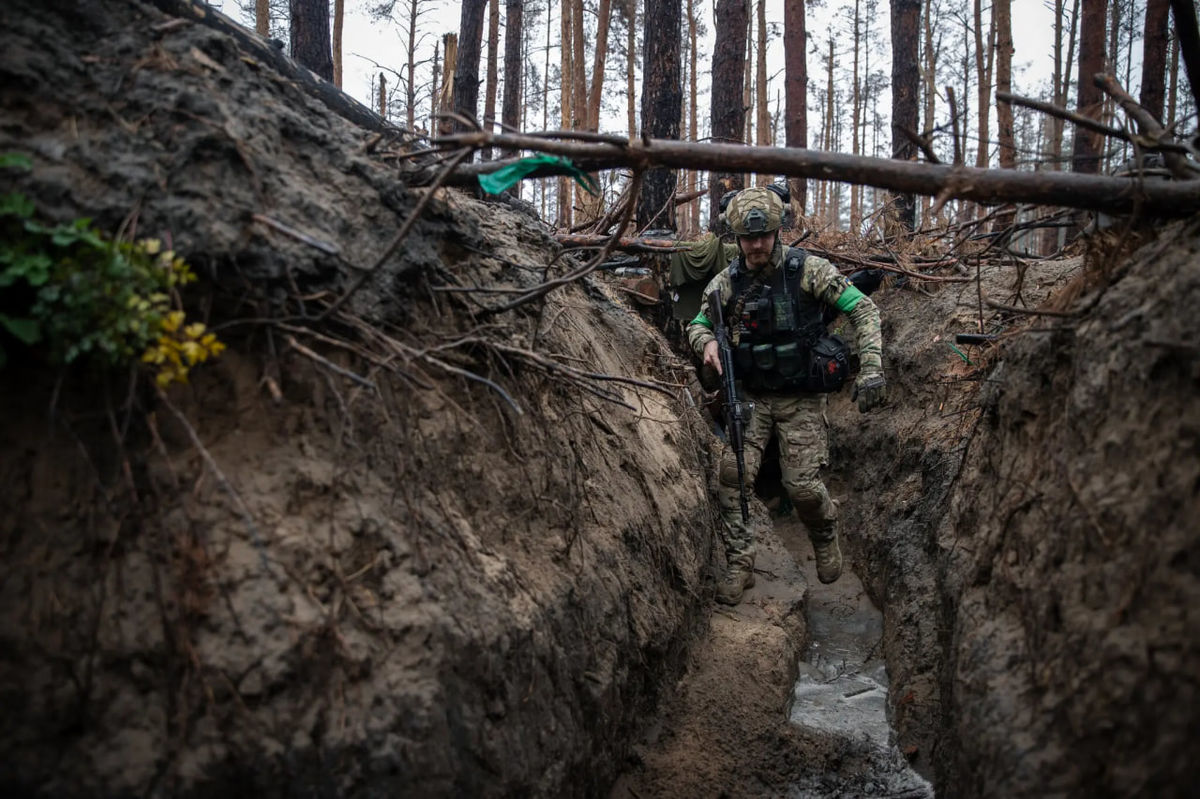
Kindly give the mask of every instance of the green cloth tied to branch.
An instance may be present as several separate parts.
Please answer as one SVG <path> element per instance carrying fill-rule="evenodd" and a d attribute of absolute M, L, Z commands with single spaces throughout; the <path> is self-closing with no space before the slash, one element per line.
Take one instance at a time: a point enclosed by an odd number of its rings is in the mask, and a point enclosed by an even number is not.
<path fill-rule="evenodd" d="M 481 186 L 488 194 L 500 194 L 539 168 L 548 167 L 555 169 L 557 174 L 565 174 L 574 178 L 577 183 L 590 194 L 598 195 L 600 188 L 596 180 L 578 168 L 566 158 L 543 154 L 524 158 L 486 175 L 480 175 L 478 179 Z"/>

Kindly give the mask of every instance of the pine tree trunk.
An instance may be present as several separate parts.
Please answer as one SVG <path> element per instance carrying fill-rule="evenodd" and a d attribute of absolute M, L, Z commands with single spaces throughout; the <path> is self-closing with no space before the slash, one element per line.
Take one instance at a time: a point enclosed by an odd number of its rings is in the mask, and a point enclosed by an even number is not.
<path fill-rule="evenodd" d="M 378 96 L 378 108 L 380 116 L 387 120 L 387 102 L 386 79 L 385 73 L 380 73 L 379 79 Z"/>
<path fill-rule="evenodd" d="M 755 120 L 753 112 L 754 106 L 754 96 L 752 91 L 753 79 L 753 72 L 750 67 L 754 58 L 753 17 L 748 14 L 745 41 L 745 51 L 743 57 L 747 66 L 744 75 L 742 98 L 742 106 L 745 110 L 744 144 L 752 145 L 754 141 L 754 132 Z M 743 173 L 741 177 L 743 186 L 751 186 L 751 174 Z M 749 0 L 752 4 L 753 0 Z"/>
<path fill-rule="evenodd" d="M 502 121 L 508 129 L 516 129 L 519 125 L 523 91 L 523 68 L 522 45 L 524 41 L 523 26 L 523 0 L 506 0 L 504 88 L 502 110 Z M 516 155 L 516 151 L 507 151 L 504 156 L 511 157 Z"/>
<path fill-rule="evenodd" d="M 760 146 L 770 146 L 771 125 L 767 97 L 767 81 L 766 52 L 767 46 L 765 0 L 758 0 L 757 11 L 757 43 L 756 78 L 757 134 L 756 143 Z M 771 182 L 771 176 L 761 173 L 757 173 L 756 185 L 765 186 Z"/>
<path fill-rule="evenodd" d="M 572 93 L 572 130 L 583 130 L 587 128 L 590 115 L 587 106 L 586 41 L 584 33 L 584 10 L 583 0 L 568 0 L 572 5 L 572 73 L 571 77 Z M 574 220 L 576 224 L 584 221 L 597 219 L 598 215 L 596 204 L 582 186 L 572 180 L 571 185 L 575 194 L 574 209 L 580 215 Z"/>
<path fill-rule="evenodd" d="M 600 0 L 598 9 L 595 51 L 593 61 L 593 69 L 587 105 L 588 115 L 588 129 L 594 132 L 599 130 L 599 122 L 601 110 L 611 12 L 611 0 Z"/>
<path fill-rule="evenodd" d="M 1011 92 L 1011 63 L 1014 50 L 1011 27 L 1011 11 L 1010 0 L 993 0 L 992 13 L 992 26 L 995 31 L 996 41 L 996 92 Z M 997 116 L 998 156 L 1000 169 L 1016 169 L 1016 157 L 1014 135 L 1013 110 L 1010 103 L 997 101 L 996 109 Z M 1011 226 L 1014 218 L 1012 211 L 1008 211 L 996 217 L 992 226 L 992 230 L 1003 230 Z"/>
<path fill-rule="evenodd" d="M 646 0 L 645 9 L 642 108 L 643 129 L 651 138 L 678 139 L 681 99 L 680 70 L 681 4 L 676 0 Z M 658 168 L 649 170 L 644 177 L 642 189 L 638 198 L 636 215 L 639 228 L 649 227 L 675 230 L 674 197 L 676 185 L 676 174 L 674 170 Z"/>
<path fill-rule="evenodd" d="M 1169 45 L 1170 52 L 1169 59 L 1169 91 L 1167 99 L 1168 106 L 1164 122 L 1169 126 L 1174 124 L 1176 120 L 1176 111 L 1178 103 L 1179 50 L 1179 40 L 1177 34 L 1171 34 Z"/>
<path fill-rule="evenodd" d="M 572 60 L 572 27 L 571 18 L 573 7 L 571 0 L 563 0 L 560 7 L 561 24 L 560 29 L 560 92 L 561 126 L 563 130 L 571 129 L 572 113 L 572 100 L 571 77 L 573 73 Z M 558 227 L 568 229 L 572 226 L 572 191 L 569 177 L 559 177 L 556 196 L 558 203 Z"/>
<path fill-rule="evenodd" d="M 1116 75 L 1119 50 L 1119 37 L 1120 21 L 1122 14 L 1122 0 L 1108 0 L 1110 12 L 1108 16 L 1108 42 L 1106 49 L 1104 65 L 1102 70 L 1105 74 Z M 1101 92 L 1101 103 L 1100 121 L 1111 126 L 1115 117 L 1115 100 L 1111 95 Z M 1102 168 L 1105 173 L 1110 172 L 1113 166 L 1112 159 L 1114 155 L 1113 148 L 1102 145 Z"/>
<path fill-rule="evenodd" d="M 333 81 L 336 86 L 341 88 L 343 84 L 343 29 L 345 0 L 335 0 L 334 6 L 332 46 L 333 68 Z"/>
<path fill-rule="evenodd" d="M 567 0 L 573 5 L 571 18 L 572 30 L 572 129 L 583 130 L 587 127 L 589 115 L 587 107 L 586 44 L 584 32 L 584 13 L 583 0 Z"/>
<path fill-rule="evenodd" d="M 1169 0 L 1148 0 L 1145 15 L 1145 35 L 1143 44 L 1142 73 L 1139 102 L 1158 122 L 1163 122 L 1164 86 L 1168 38 Z"/>
<path fill-rule="evenodd" d="M 996 92 L 1011 92 L 1011 80 L 1012 58 L 1014 51 L 1012 32 L 1010 0 L 993 0 L 993 26 L 996 32 L 997 49 L 996 72 Z M 1013 123 L 1013 112 L 1011 104 L 997 102 L 997 116 L 999 155 L 1000 168 L 1013 169 L 1016 162 Z"/>
<path fill-rule="evenodd" d="M 785 0 L 784 11 L 785 101 L 785 143 L 787 147 L 807 148 L 807 38 L 804 0 Z M 807 180 L 793 178 L 788 181 L 795 216 L 799 221 L 806 213 Z"/>
<path fill-rule="evenodd" d="M 255 0 L 255 29 L 258 34 L 262 36 L 269 36 L 270 26 L 270 11 L 269 0 Z"/>
<path fill-rule="evenodd" d="M 982 39 L 982 0 L 974 0 L 975 37 L 976 45 L 976 62 L 978 82 L 977 89 L 978 143 L 975 166 L 979 168 L 987 168 L 989 164 L 990 134 L 990 111 L 992 100 L 993 59 L 996 34 L 994 24 L 989 24 L 988 35 L 986 42 Z"/>
<path fill-rule="evenodd" d="M 936 100 L 937 96 L 936 73 L 936 55 L 934 45 L 932 19 L 932 0 L 925 0 L 922 23 L 923 35 L 923 70 L 924 112 L 924 132 L 931 133 L 936 127 Z M 923 195 L 921 199 L 921 217 L 925 220 L 931 207 L 932 198 Z"/>
<path fill-rule="evenodd" d="M 547 5 L 546 12 L 546 32 L 544 54 L 542 102 L 543 111 L 542 130 L 549 130 L 549 75 L 552 23 L 550 9 Z M 541 188 L 541 215 L 544 220 L 547 216 L 547 185 L 550 181 L 539 181 Z"/>
<path fill-rule="evenodd" d="M 835 151 L 838 147 L 834 136 L 835 128 L 835 113 L 836 101 L 834 81 L 835 45 L 833 34 L 831 29 L 828 44 L 828 56 L 826 62 L 827 74 L 825 114 L 823 122 L 825 143 L 823 148 L 828 151 Z M 838 225 L 836 210 L 836 188 L 834 184 L 828 181 L 822 181 L 822 204 L 826 223 L 836 229 Z"/>
<path fill-rule="evenodd" d="M 453 83 L 453 110 L 469 119 L 478 120 L 479 71 L 483 32 L 483 20 L 488 0 L 463 0 L 461 7 L 460 27 Z"/>
<path fill-rule="evenodd" d="M 481 123 L 486 130 L 494 130 L 498 78 L 499 12 L 499 0 L 488 0 L 488 29 L 487 34 L 488 54 L 486 68 L 484 108 L 484 114 Z M 492 160 L 492 151 L 489 147 L 483 149 L 481 156 L 482 160 Z"/>
<path fill-rule="evenodd" d="M 916 153 L 914 145 L 898 130 L 898 126 L 905 126 L 914 131 L 919 123 L 919 90 L 918 57 L 920 0 L 891 0 L 892 64 L 892 158 L 912 160 Z M 897 199 L 897 220 L 906 230 L 913 230 L 915 225 L 915 203 L 912 195 L 899 195 Z"/>
<path fill-rule="evenodd" d="M 854 0 L 853 29 L 854 51 L 852 63 L 852 102 L 851 106 L 852 128 L 852 155 L 861 155 L 861 144 L 859 136 L 860 106 L 860 84 L 859 67 L 860 51 L 862 44 L 860 34 L 860 0 Z M 860 226 L 860 187 L 856 184 L 851 184 L 850 193 L 849 228 L 852 234 L 858 234 Z"/>
<path fill-rule="evenodd" d="M 333 63 L 330 47 L 329 0 L 289 0 L 291 57 L 299 63 L 327 81 L 333 81 Z"/>
<path fill-rule="evenodd" d="M 748 0 L 716 0 L 714 16 L 715 39 L 713 57 L 711 99 L 711 135 L 714 142 L 743 142 L 745 126 L 745 107 L 742 95 L 744 79 Z M 727 192 L 744 186 L 741 173 L 727 172 L 710 172 L 709 184 L 710 188 L 710 225 L 715 229 L 718 223 L 720 197 Z"/>
<path fill-rule="evenodd" d="M 406 103 L 407 107 L 406 116 L 407 127 L 414 131 L 416 96 L 415 69 L 416 61 L 415 53 L 416 49 L 416 33 L 418 13 L 418 0 L 410 0 L 409 15 L 407 26 L 407 38 Z M 437 78 L 435 67 L 434 85 L 436 88 Z M 435 63 L 437 46 L 435 42 Z"/>
<path fill-rule="evenodd" d="M 435 42 L 435 50 L 432 67 L 432 80 L 430 86 L 430 116 L 428 129 L 432 137 L 437 130 L 437 116 L 439 112 L 438 104 L 440 71 L 439 56 L 439 43 Z"/>
<path fill-rule="evenodd" d="M 698 137 L 698 114 L 697 51 L 697 24 L 694 12 L 694 0 L 688 0 L 689 52 L 690 67 L 689 72 L 689 103 L 690 109 L 689 140 L 695 142 Z M 689 234 L 696 236 L 700 230 L 700 203 L 698 199 L 692 199 L 688 204 Z M 697 170 L 689 170 L 687 174 L 687 191 L 690 196 L 695 192 L 698 179 Z"/>
<path fill-rule="evenodd" d="M 628 125 L 628 135 L 631 140 L 637 135 L 636 99 L 636 32 L 637 8 L 638 0 L 628 0 L 627 17 L 627 38 L 626 47 L 627 57 L 626 70 L 627 74 L 626 89 L 626 94 Z"/>
<path fill-rule="evenodd" d="M 1093 119 L 1099 119 L 1102 106 L 1101 90 L 1093 83 L 1093 76 L 1103 70 L 1105 61 L 1106 0 L 1082 0 L 1082 12 L 1077 84 L 1078 98 L 1076 112 Z M 1072 159 L 1072 169 L 1076 172 L 1094 174 L 1099 173 L 1100 163 L 1101 135 L 1081 128 L 1076 130 Z"/>

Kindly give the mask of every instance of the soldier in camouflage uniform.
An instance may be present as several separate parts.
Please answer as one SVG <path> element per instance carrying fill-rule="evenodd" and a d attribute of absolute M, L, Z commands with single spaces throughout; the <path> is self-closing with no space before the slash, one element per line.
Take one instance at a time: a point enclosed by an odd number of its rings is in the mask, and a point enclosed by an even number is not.
<path fill-rule="evenodd" d="M 779 236 L 784 214 L 783 199 L 771 189 L 755 187 L 740 191 L 730 202 L 723 216 L 737 238 L 740 254 L 706 286 L 699 313 L 688 326 L 689 343 L 702 362 L 720 372 L 721 367 L 709 304 L 710 294 L 719 290 L 735 353 L 735 371 L 745 399 L 754 403 L 754 410 L 745 431 L 745 484 L 752 485 L 773 430 L 778 436 L 783 484 L 814 545 L 819 578 L 824 584 L 837 580 L 843 569 L 837 529 L 837 509 L 818 473 L 828 462 L 826 394 L 831 388 L 800 377 L 811 365 L 817 335 L 829 342 L 820 319 L 824 304 L 847 314 L 855 328 L 860 367 L 853 394 L 862 413 L 885 402 L 887 385 L 882 371 L 880 318 L 877 307 L 826 260 L 783 245 Z M 716 588 L 719 603 L 738 604 L 745 589 L 754 585 L 754 531 L 741 520 L 736 455 L 726 446 L 720 463 L 718 493 L 729 570 Z"/>

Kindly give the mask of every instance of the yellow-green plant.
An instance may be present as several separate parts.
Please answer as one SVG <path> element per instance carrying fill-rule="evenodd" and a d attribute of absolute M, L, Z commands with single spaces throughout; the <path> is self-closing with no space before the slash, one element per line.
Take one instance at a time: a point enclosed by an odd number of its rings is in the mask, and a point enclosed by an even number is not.
<path fill-rule="evenodd" d="M 22 193 L 0 194 L 0 326 L 25 345 L 43 345 L 53 362 L 70 363 L 85 356 L 113 366 L 140 360 L 157 368 L 156 380 L 161 387 L 175 381 L 185 381 L 190 367 L 220 353 L 225 346 L 199 322 L 185 325 L 178 288 L 197 279 L 185 262 L 157 240 L 126 241 L 109 238 L 84 218 L 65 224 L 47 224 L 37 219 L 34 203 Z M 21 154 L 0 154 L 0 168 L 30 169 L 30 160 Z M 6 356 L 0 348 L 0 367 Z"/>

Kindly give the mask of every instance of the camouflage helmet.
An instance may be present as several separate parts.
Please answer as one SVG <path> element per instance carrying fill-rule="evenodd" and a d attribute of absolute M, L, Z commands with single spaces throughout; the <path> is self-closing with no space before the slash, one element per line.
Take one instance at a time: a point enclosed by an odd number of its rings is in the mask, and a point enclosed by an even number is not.
<path fill-rule="evenodd" d="M 739 236 L 764 234 L 778 230 L 783 225 L 785 210 L 784 204 L 779 194 L 764 187 L 752 187 L 740 191 L 730 200 L 724 215 L 733 233 Z"/>

